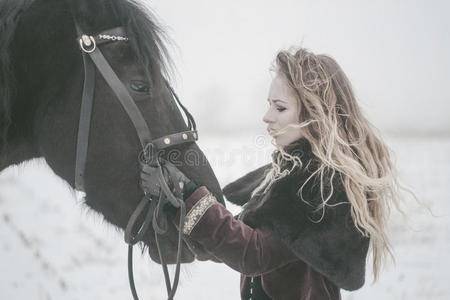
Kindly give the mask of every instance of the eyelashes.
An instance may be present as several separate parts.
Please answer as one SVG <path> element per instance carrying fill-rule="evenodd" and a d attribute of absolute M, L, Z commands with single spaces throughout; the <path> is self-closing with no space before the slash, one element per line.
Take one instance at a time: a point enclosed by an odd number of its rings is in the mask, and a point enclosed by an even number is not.
<path fill-rule="evenodd" d="M 278 105 L 276 104 L 272 104 L 276 107 L 275 108 L 278 112 L 282 112 L 286 110 L 286 108 Z M 270 109 L 271 105 L 269 102 L 269 107 Z"/>
<path fill-rule="evenodd" d="M 130 83 L 130 88 L 134 91 L 138 93 L 147 94 L 149 94 L 150 90 L 150 86 L 147 82 L 139 80 L 132 80 Z"/>

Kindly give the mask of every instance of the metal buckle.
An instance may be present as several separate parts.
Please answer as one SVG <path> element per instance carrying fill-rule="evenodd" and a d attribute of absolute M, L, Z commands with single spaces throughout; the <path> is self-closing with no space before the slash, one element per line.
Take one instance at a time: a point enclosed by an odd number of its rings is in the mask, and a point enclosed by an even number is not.
<path fill-rule="evenodd" d="M 91 53 L 95 51 L 96 49 L 96 44 L 95 39 L 91 36 L 86 35 L 82 35 L 82 36 L 79 40 L 80 46 L 82 50 L 86 53 Z M 88 47 L 91 47 L 91 49 L 88 49 Z"/>

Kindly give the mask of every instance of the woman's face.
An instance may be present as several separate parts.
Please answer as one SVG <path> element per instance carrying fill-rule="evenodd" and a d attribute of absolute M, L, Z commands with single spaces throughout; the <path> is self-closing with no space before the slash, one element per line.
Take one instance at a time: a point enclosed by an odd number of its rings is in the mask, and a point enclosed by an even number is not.
<path fill-rule="evenodd" d="M 274 138 L 277 145 L 281 146 L 285 146 L 297 140 L 301 137 L 301 133 L 298 128 L 286 127 L 291 124 L 299 124 L 299 115 L 300 109 L 295 92 L 285 81 L 284 77 L 277 75 L 272 81 L 269 92 L 268 100 L 269 104 L 268 110 L 264 116 L 263 121 L 268 124 L 267 129 L 270 135 Z M 283 133 L 278 133 L 282 129 L 287 130 Z"/>

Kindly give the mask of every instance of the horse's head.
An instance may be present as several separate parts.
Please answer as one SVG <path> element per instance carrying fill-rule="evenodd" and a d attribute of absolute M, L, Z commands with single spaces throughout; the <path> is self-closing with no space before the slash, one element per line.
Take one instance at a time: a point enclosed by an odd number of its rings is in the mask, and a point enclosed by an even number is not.
<path fill-rule="evenodd" d="M 74 20 L 78 22 L 83 31 L 89 35 L 122 25 L 130 41 L 109 43 L 100 46 L 103 54 L 126 87 L 144 117 L 154 139 L 187 130 L 186 124 L 165 81 L 167 58 L 160 31 L 148 11 L 133 2 L 124 0 L 8 0 L 3 3 L 11 15 L 1 17 L 5 20 L 2 35 L 7 32 L 11 37 L 2 36 L 8 47 L 2 55 L 2 62 L 8 62 L 8 68 L 4 68 L 3 74 L 15 75 L 8 82 L 8 89 L 2 89 L 2 115 L 11 117 L 11 124 L 7 133 L 8 146 L 5 157 L 6 165 L 19 162 L 34 157 L 44 157 L 55 173 L 74 186 L 74 175 L 78 128 L 84 76 L 82 56 L 78 44 Z M 139 174 L 138 155 L 142 149 L 136 130 L 113 91 L 97 70 L 86 166 L 84 177 L 86 197 L 86 204 L 103 215 L 107 221 L 123 229 L 143 195 L 139 185 Z M 193 142 L 174 146 L 165 150 L 161 156 L 177 165 L 181 171 L 201 185 L 205 185 L 223 202 L 220 186 L 209 164 L 198 146 Z M 177 235 L 175 227 L 171 226 L 168 233 L 162 237 L 161 245 L 168 262 L 175 262 Z M 153 232 L 149 231 L 143 242 L 149 246 L 152 259 L 158 261 Z M 192 253 L 185 248 L 182 255 L 182 262 L 193 261 Z M 6 131 L 4 123 L 0 129 Z"/>

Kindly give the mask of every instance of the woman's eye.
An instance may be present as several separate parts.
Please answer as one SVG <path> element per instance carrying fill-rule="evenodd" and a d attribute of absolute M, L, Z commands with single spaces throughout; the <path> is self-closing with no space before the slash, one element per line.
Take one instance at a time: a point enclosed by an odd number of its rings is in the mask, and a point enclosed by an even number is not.
<path fill-rule="evenodd" d="M 279 107 L 278 106 L 277 111 L 281 112 L 285 110 L 287 108 Z"/>

